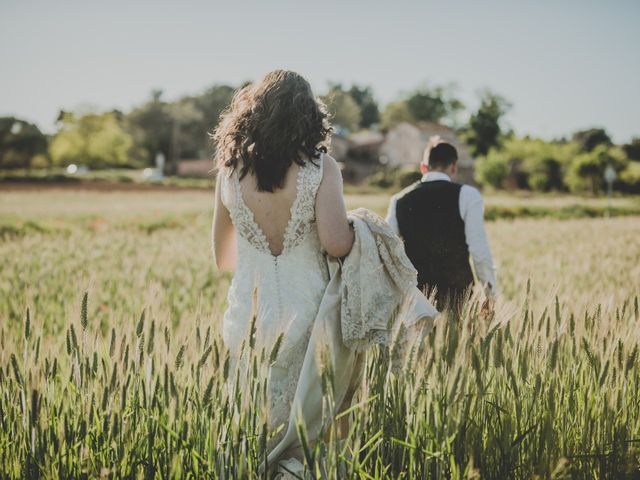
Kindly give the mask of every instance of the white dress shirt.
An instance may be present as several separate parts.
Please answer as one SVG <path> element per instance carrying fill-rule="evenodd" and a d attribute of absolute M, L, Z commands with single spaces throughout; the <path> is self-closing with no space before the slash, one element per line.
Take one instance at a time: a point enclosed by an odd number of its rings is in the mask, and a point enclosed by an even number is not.
<path fill-rule="evenodd" d="M 463 185 L 460 191 L 459 200 L 459 207 L 460 215 L 465 225 L 465 233 L 466 241 L 474 266 L 477 277 L 484 287 L 488 295 L 495 296 L 497 293 L 495 268 L 493 262 L 490 248 L 484 226 L 484 210 L 482 196 L 477 189 L 468 185 Z M 395 232 L 400 235 L 396 213 L 396 206 L 399 193 L 391 197 L 386 220 Z M 427 172 L 422 178 L 422 182 L 427 182 L 440 180 L 451 181 L 450 177 L 442 172 Z"/>

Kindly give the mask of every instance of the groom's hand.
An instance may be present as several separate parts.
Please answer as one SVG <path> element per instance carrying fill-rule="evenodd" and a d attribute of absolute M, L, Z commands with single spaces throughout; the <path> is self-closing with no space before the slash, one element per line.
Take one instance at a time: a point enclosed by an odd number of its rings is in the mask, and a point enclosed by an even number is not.
<path fill-rule="evenodd" d="M 495 312 L 495 297 L 487 297 L 484 301 L 481 307 L 480 314 L 480 318 L 484 320 L 487 319 L 492 318 Z"/>

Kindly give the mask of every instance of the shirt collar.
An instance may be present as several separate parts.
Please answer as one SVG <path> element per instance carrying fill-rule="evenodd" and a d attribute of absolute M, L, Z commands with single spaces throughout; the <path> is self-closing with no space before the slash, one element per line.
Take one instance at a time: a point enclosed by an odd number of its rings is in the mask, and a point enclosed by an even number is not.
<path fill-rule="evenodd" d="M 450 177 L 446 174 L 447 173 L 436 171 L 432 171 L 434 172 L 428 172 L 424 174 L 421 180 L 422 182 L 439 181 L 451 181 Z"/>

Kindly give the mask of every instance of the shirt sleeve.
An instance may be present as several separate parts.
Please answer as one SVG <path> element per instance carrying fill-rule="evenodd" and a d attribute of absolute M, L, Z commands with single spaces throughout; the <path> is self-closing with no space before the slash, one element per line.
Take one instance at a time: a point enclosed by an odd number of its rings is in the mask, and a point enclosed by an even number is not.
<path fill-rule="evenodd" d="M 486 295 L 495 296 L 497 293 L 497 287 L 496 274 L 489 244 L 484 226 L 484 206 L 482 197 L 479 191 L 472 187 L 466 185 L 462 187 L 460 195 L 460 213 L 465 225 L 465 232 L 466 240 L 478 279 L 485 288 Z"/>
<path fill-rule="evenodd" d="M 385 219 L 390 226 L 396 234 L 396 235 L 400 236 L 399 228 L 397 219 L 396 214 L 396 210 L 397 198 L 394 194 L 391 198 L 389 203 L 387 215 Z"/>

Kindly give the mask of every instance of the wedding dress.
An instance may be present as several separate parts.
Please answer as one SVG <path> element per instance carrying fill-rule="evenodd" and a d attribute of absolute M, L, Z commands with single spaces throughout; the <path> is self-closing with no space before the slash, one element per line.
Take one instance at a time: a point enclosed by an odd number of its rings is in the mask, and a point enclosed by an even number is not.
<path fill-rule="evenodd" d="M 270 251 L 266 236 L 243 199 L 237 173 L 222 172 L 221 197 L 230 214 L 237 233 L 237 262 L 235 274 L 228 295 L 228 307 L 223 318 L 223 339 L 235 362 L 239 359 L 242 342 L 248 339 L 252 320 L 255 316 L 256 344 L 272 348 L 280 334 L 284 333 L 277 358 L 270 366 L 268 376 L 268 425 L 271 431 L 284 424 L 278 435 L 271 438 L 268 448 L 268 465 L 278 464 L 291 471 L 292 462 L 302 469 L 299 459 L 286 458 L 287 453 L 298 446 L 296 425 L 300 422 L 306 425 L 310 440 L 315 438 L 323 427 L 323 417 L 332 418 L 334 412 L 324 412 L 318 354 L 324 348 L 335 373 L 334 387 L 336 406 L 340 405 L 351 385 L 359 378 L 358 355 L 372 345 L 390 346 L 395 333 L 403 333 L 395 339 L 409 351 L 413 344 L 408 338 L 419 339 L 432 328 L 437 311 L 416 287 L 418 274 L 406 255 L 401 241 L 384 221 L 372 212 L 360 208 L 348 214 L 356 235 L 352 249 L 343 261 L 323 255 L 315 222 L 315 199 L 322 177 L 323 157 L 313 164 L 307 163 L 298 171 L 296 196 L 291 208 L 291 216 L 285 231 L 282 253 L 276 256 Z"/>
<path fill-rule="evenodd" d="M 267 355 L 280 334 L 284 333 L 277 358 L 269 369 L 269 407 L 268 416 L 270 429 L 289 421 L 291 405 L 314 321 L 329 279 L 327 264 L 322 251 L 315 221 L 315 199 L 323 174 L 323 156 L 300 167 L 297 176 L 297 192 L 290 211 L 290 218 L 284 234 L 283 249 L 279 255 L 272 255 L 266 236 L 243 199 L 237 170 L 232 173 L 221 171 L 221 199 L 229 211 L 237 236 L 237 266 L 228 294 L 228 306 L 223 319 L 223 339 L 234 361 L 238 360 L 242 342 L 247 340 L 252 320 L 255 316 L 256 344 L 267 347 Z"/>

